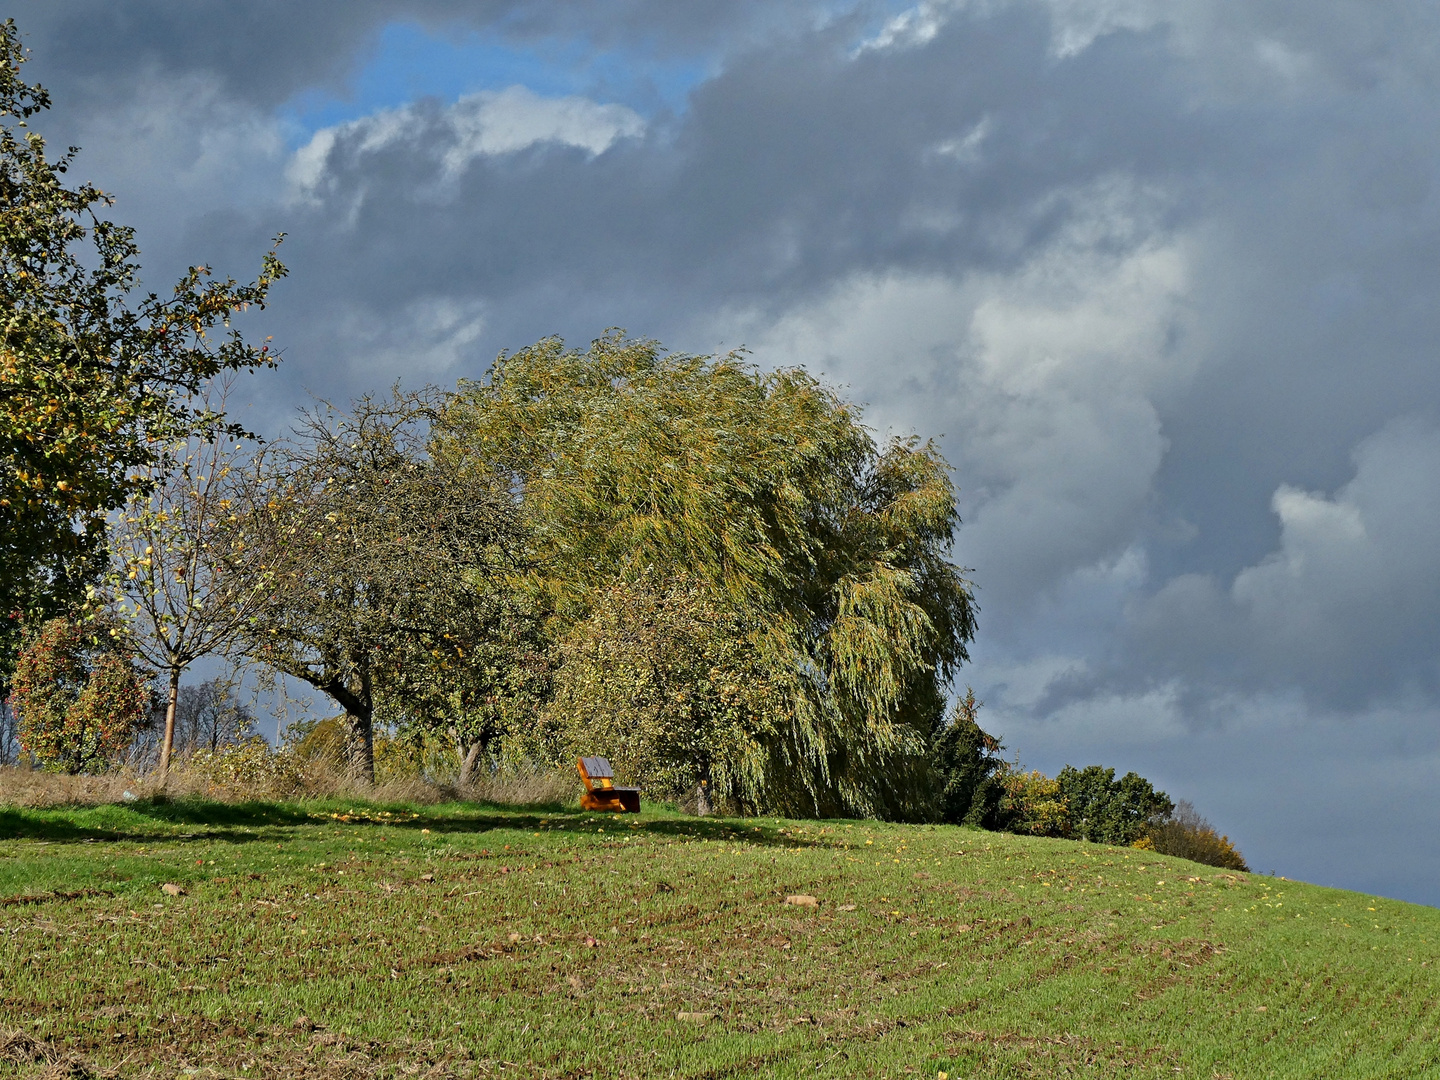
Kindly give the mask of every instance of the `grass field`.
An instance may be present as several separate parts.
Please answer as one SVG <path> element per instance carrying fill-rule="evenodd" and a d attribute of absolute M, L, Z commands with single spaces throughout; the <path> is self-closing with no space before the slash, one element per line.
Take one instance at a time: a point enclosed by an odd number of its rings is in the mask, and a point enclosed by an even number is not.
<path fill-rule="evenodd" d="M 1173 1076 L 1202 1078 L 1439 1076 L 1440 911 L 1256 875 L 1228 873 L 1143 852 L 956 829 L 847 822 L 694 819 L 659 811 L 629 817 L 465 805 L 410 807 L 341 803 L 243 806 L 146 802 L 87 810 L 0 810 L 0 1075 L 320 1077 L 931 1077 Z"/>

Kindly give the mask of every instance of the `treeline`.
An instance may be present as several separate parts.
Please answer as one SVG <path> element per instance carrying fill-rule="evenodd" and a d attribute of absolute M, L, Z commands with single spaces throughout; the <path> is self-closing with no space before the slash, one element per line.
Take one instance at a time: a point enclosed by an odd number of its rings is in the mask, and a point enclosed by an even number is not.
<path fill-rule="evenodd" d="M 937 734 L 932 753 L 940 784 L 939 809 L 943 821 L 1029 835 L 1074 839 L 1151 850 L 1229 869 L 1248 870 L 1241 853 L 1187 802 L 1176 803 L 1133 770 L 1117 780 L 1114 769 L 1095 765 L 1079 769 L 1067 765 L 1054 779 L 1036 770 L 1025 771 L 1001 757 L 1002 743 L 984 731 L 976 720 L 980 704 L 969 689 L 957 702 L 950 722 Z"/>
<path fill-rule="evenodd" d="M 357 401 L 350 410 L 318 409 L 288 440 L 178 468 L 184 483 L 159 482 L 114 522 L 114 561 L 103 592 L 159 668 L 179 678 L 189 639 L 308 682 L 345 712 L 347 763 L 357 781 L 373 779 L 376 727 L 452 739 L 468 763 L 571 762 L 580 753 L 603 753 L 658 797 L 680 797 L 700 787 L 738 811 L 934 819 L 937 791 L 930 749 L 943 723 L 947 688 L 975 631 L 969 582 L 947 555 L 957 517 L 948 469 L 933 446 L 910 438 L 877 445 L 853 408 L 802 371 L 764 372 L 736 357 L 686 357 L 613 333 L 576 352 L 551 339 L 499 360 L 483 382 Z"/>
<path fill-rule="evenodd" d="M 946 690 L 975 632 L 975 606 L 966 577 L 947 555 L 957 515 L 947 468 L 933 446 L 910 439 L 876 445 L 854 408 L 801 371 L 762 372 L 738 356 L 686 357 L 612 332 L 581 353 L 552 338 L 497 361 L 486 380 L 315 410 L 289 439 L 250 453 L 242 442 L 191 453 L 115 521 L 104 628 L 85 655 L 78 626 L 52 621 L 23 654 L 15 683 L 25 743 L 62 768 L 90 768 L 126 738 L 118 717 L 141 714 L 138 674 L 118 694 L 117 649 L 145 650 L 179 682 L 188 639 L 307 682 L 343 709 L 342 756 L 356 781 L 374 781 L 376 730 L 418 745 L 449 742 L 467 774 L 478 768 L 567 767 L 579 754 L 602 753 L 656 798 L 702 797 L 734 812 L 937 821 L 1123 845 L 1155 841 L 1175 806 L 1142 777 L 1093 766 L 1048 778 L 1005 763 L 998 742 L 979 727 L 972 693 L 945 716 Z M 76 652 L 72 670 L 55 668 L 53 637 Z M 112 701 L 105 726 L 93 718 L 96 687 Z M 46 704 L 63 685 L 64 713 Z"/>

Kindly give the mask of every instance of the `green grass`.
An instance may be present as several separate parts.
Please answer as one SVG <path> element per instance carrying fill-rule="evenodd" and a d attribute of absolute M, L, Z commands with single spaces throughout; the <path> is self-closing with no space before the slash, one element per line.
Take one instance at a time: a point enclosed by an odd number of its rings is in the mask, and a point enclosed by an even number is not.
<path fill-rule="evenodd" d="M 658 810 L 627 817 L 497 807 L 142 803 L 86 810 L 0 811 L 0 1026 L 0 1075 L 116 1070 L 127 1076 L 863 1077 L 1175 1076 L 1200 1078 L 1440 1076 L 1436 998 L 1440 911 L 1257 875 L 1231 874 L 1143 852 L 954 829 L 869 823 L 695 820 Z M 818 907 L 786 905 L 788 893 L 816 896 Z"/>

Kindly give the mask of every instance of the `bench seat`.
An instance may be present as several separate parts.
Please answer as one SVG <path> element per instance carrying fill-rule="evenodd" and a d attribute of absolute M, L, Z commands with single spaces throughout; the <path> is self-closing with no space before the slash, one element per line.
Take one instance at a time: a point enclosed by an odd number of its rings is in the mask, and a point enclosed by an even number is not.
<path fill-rule="evenodd" d="M 586 790 L 581 797 L 582 808 L 587 810 L 625 812 L 640 812 L 640 789 L 636 787 L 617 787 L 614 783 L 614 772 L 608 760 L 602 757 L 583 757 L 577 760 L 577 768 Z"/>

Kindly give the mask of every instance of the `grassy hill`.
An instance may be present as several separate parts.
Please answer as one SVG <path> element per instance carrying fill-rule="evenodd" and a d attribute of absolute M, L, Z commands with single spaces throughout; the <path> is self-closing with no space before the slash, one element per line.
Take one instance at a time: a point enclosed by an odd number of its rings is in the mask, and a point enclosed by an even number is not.
<path fill-rule="evenodd" d="M 0 1075 L 324 1077 L 932 1077 L 1174 1076 L 1199 1078 L 1440 1076 L 1440 911 L 1257 875 L 1224 872 L 1143 852 L 958 829 L 845 822 L 691 819 L 659 811 L 628 817 L 476 806 L 384 807 L 350 802 L 284 805 L 152 804 L 0 814 Z"/>

